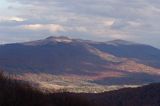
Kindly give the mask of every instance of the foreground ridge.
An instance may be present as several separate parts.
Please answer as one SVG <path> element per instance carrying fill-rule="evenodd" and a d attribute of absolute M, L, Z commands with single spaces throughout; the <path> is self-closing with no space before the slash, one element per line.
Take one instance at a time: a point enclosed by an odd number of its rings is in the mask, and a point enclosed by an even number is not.
<path fill-rule="evenodd" d="M 160 104 L 160 84 L 153 84 L 142 87 L 132 89 L 130 88 L 123 89 L 115 91 L 97 94 L 91 94 L 83 93 L 79 94 L 73 93 L 54 93 L 50 94 L 46 93 L 46 94 L 41 92 L 38 90 L 33 88 L 28 84 L 26 82 L 22 82 L 17 80 L 13 80 L 4 76 L 2 72 L 0 75 L 0 106 L 147 106 L 159 106 Z"/>

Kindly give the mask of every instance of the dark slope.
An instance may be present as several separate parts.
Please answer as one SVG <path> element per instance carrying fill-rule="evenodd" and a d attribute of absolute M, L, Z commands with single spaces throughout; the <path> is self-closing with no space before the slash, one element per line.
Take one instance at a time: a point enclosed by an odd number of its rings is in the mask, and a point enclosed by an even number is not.
<path fill-rule="evenodd" d="M 105 43 L 103 42 L 96 42 L 84 40 L 72 39 L 65 37 L 50 37 L 45 39 L 31 42 L 13 44 L 3 45 L 0 46 L 0 68 L 11 72 L 22 72 L 20 71 L 26 72 L 30 71 L 33 72 L 37 72 L 42 71 L 40 72 L 58 73 L 56 72 L 61 73 L 65 72 L 72 73 L 79 73 L 79 74 L 91 71 L 99 71 L 106 70 L 108 69 L 103 67 L 106 67 L 108 63 L 114 63 L 114 59 L 112 62 L 111 58 L 114 56 L 131 59 L 132 58 L 136 59 L 138 63 L 139 62 L 154 67 L 159 67 L 160 65 L 160 50 L 153 47 L 147 45 L 137 44 L 134 43 L 121 40 L 116 40 Z M 117 61 L 124 62 L 122 61 L 115 57 Z M 113 55 L 112 56 L 109 57 L 108 55 Z M 105 55 L 104 57 L 104 53 L 106 53 Z"/>
<path fill-rule="evenodd" d="M 42 71 L 40 72 L 55 73 L 65 73 L 63 72 L 70 73 L 83 74 L 89 70 L 95 71 L 97 70 L 101 70 L 104 68 L 100 66 L 107 63 L 100 58 L 97 56 L 93 54 L 88 50 L 87 45 L 80 43 L 73 43 L 57 42 L 56 43 L 52 42 L 47 42 L 46 44 L 40 45 L 33 46 L 33 45 L 16 44 L 12 44 L 1 46 L 0 47 L 0 67 L 5 70 L 12 72 L 16 71 L 17 72 L 37 72 Z M 88 64 L 85 63 L 95 64 L 92 67 Z"/>
<path fill-rule="evenodd" d="M 27 84 L 23 82 L 9 79 L 8 78 L 4 78 L 1 73 L 0 78 L 0 106 L 159 106 L 160 104 L 160 84 L 153 84 L 146 86 L 138 88 L 133 88 L 135 89 L 128 88 L 115 91 L 98 94 L 86 94 L 66 93 L 60 93 L 46 94 L 34 89 Z"/>
<path fill-rule="evenodd" d="M 31 87 L 27 82 L 20 81 L 16 80 L 12 80 L 8 78 L 4 77 L 0 72 L 0 106 L 91 106 L 87 100 L 84 96 L 82 97 L 78 95 L 72 95 L 67 93 L 63 93 L 59 94 L 58 95 L 54 94 L 43 93 L 36 89 Z"/>
<path fill-rule="evenodd" d="M 138 44 L 126 41 L 121 40 L 117 40 L 108 42 L 97 42 L 78 39 L 72 39 L 65 37 L 50 37 L 45 39 L 34 41 L 22 43 L 9 44 L 0 46 L 0 69 L 6 70 L 7 72 L 14 73 L 38 73 L 57 74 L 61 75 L 65 74 L 70 75 L 82 75 L 78 77 L 86 76 L 94 82 L 101 84 L 140 84 L 156 82 L 160 81 L 160 68 L 154 68 L 160 66 L 160 50 L 147 45 Z M 136 75 L 139 78 L 135 78 Z"/>
<path fill-rule="evenodd" d="M 136 59 L 141 63 L 155 67 L 160 67 L 160 50 L 151 46 L 142 44 L 138 44 L 126 41 L 120 40 L 113 40 L 115 41 L 111 41 L 107 43 L 92 44 L 92 46 L 93 46 L 100 50 L 104 52 L 106 52 L 119 57 L 132 58 Z"/>
<path fill-rule="evenodd" d="M 115 91 L 98 94 L 91 94 L 88 96 L 89 100 L 89 101 L 93 101 L 93 104 L 96 106 L 160 106 L 160 84 L 150 84 L 152 85 L 143 86 L 145 87 L 133 88 L 128 88 Z"/>

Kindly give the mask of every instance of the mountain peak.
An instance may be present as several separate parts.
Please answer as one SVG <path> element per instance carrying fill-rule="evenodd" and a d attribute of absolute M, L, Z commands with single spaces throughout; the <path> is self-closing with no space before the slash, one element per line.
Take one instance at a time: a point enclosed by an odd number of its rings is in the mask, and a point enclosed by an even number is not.
<path fill-rule="evenodd" d="M 68 43 L 72 42 L 72 39 L 68 38 L 70 37 L 62 36 L 57 37 L 53 36 L 51 36 L 45 39 L 45 40 L 59 42 L 63 42 Z"/>
<path fill-rule="evenodd" d="M 69 37 L 65 36 L 51 36 L 49 37 L 45 38 L 47 39 L 71 39 Z"/>
<path fill-rule="evenodd" d="M 57 43 L 70 43 L 74 40 L 72 39 L 71 39 L 65 36 L 61 36 L 57 37 L 55 36 L 51 36 L 49 37 L 48 37 L 44 39 L 35 41 L 27 42 L 23 43 L 26 45 L 36 46 L 37 45 L 43 45 Z"/>

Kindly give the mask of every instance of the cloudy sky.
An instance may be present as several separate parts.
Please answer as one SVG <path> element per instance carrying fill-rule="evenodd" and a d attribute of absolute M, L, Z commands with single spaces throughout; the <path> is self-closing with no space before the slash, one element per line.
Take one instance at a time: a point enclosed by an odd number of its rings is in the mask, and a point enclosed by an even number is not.
<path fill-rule="evenodd" d="M 92 39 L 90 40 L 106 41 L 116 39 L 120 39 L 133 41 L 143 43 L 149 44 L 160 48 L 160 0 L 0 0 L 0 43 L 7 43 L 25 41 L 33 40 L 38 39 L 45 38 L 49 36 L 67 36 L 75 38 Z"/>

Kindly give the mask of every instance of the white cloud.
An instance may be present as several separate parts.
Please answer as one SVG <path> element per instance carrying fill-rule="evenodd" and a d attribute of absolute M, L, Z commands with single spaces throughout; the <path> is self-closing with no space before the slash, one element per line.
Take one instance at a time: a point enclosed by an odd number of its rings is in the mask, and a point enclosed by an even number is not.
<path fill-rule="evenodd" d="M 115 23 L 115 19 L 105 19 L 107 20 L 102 20 L 102 24 L 106 26 L 111 26 Z"/>
<path fill-rule="evenodd" d="M 63 26 L 58 24 L 32 24 L 28 25 L 24 25 L 23 27 L 24 29 L 33 30 L 47 30 L 51 32 L 55 32 L 64 31 L 65 30 Z"/>
<path fill-rule="evenodd" d="M 20 17 L 12 16 L 9 17 L 8 15 L 8 17 L 4 16 L 0 16 L 0 21 L 13 21 L 22 22 L 26 20 L 26 19 Z"/>
<path fill-rule="evenodd" d="M 73 32 L 71 31 L 84 32 L 88 32 L 88 29 L 86 27 L 82 26 L 78 26 L 72 27 L 73 26 L 69 27 L 70 26 L 66 27 L 66 31 L 70 31 Z"/>
<path fill-rule="evenodd" d="M 9 20 L 14 21 L 20 22 L 25 21 L 25 19 L 18 17 L 10 17 Z"/>

